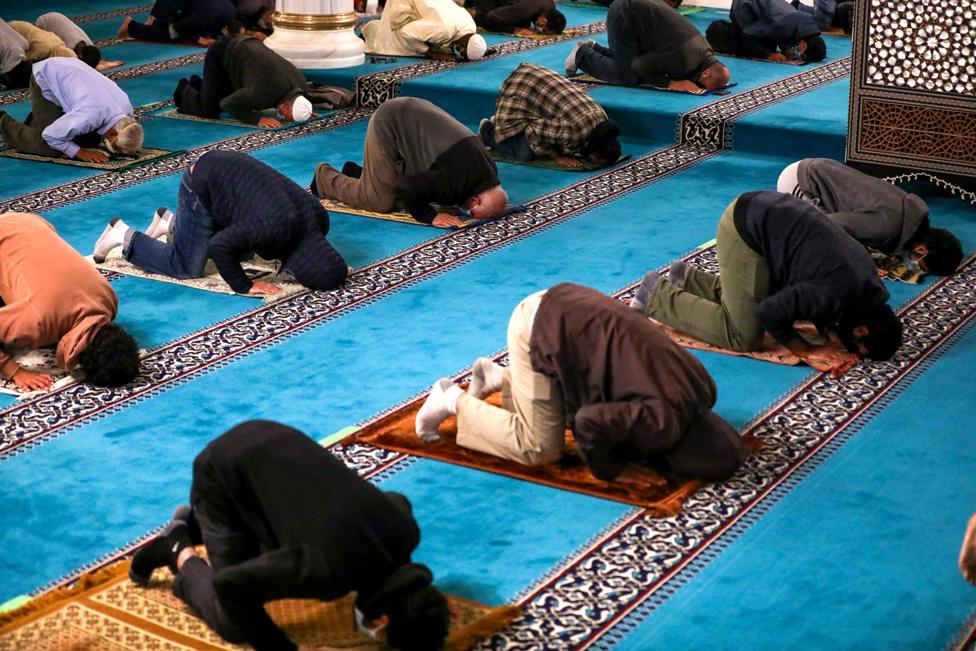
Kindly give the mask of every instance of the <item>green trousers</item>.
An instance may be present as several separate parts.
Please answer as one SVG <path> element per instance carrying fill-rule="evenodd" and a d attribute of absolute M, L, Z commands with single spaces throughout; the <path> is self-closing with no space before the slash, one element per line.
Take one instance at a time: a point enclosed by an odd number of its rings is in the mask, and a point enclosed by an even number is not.
<path fill-rule="evenodd" d="M 719 347 L 740 352 L 755 351 L 762 346 L 764 330 L 757 320 L 755 310 L 758 303 L 770 294 L 770 274 L 764 259 L 744 242 L 736 229 L 733 219 L 735 201 L 725 209 L 718 226 L 716 244 L 719 268 L 719 276 L 689 266 L 683 289 L 661 277 L 646 305 L 645 314 L 668 326 L 682 331 L 701 340 Z"/>
<path fill-rule="evenodd" d="M 63 153 L 51 147 L 43 138 L 42 133 L 44 129 L 61 117 L 64 113 L 60 106 L 44 98 L 33 76 L 31 76 L 29 87 L 31 103 L 31 119 L 29 125 L 23 124 L 5 113 L 0 113 L 0 129 L 6 141 L 7 145 L 20 152 L 48 156 L 62 156 Z"/>

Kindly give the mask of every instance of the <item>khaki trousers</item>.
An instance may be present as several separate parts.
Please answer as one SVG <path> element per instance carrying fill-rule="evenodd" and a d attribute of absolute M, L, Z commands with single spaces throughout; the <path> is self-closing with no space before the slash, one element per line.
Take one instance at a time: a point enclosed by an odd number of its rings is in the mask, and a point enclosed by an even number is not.
<path fill-rule="evenodd" d="M 514 310 L 509 323 L 508 336 L 510 366 L 506 371 L 503 386 L 503 408 L 495 407 L 464 393 L 457 401 L 458 423 L 457 442 L 460 446 L 527 465 L 541 465 L 554 462 L 561 457 L 564 445 L 565 417 L 562 392 L 557 382 L 533 370 L 529 356 L 532 323 L 544 291 L 525 298 Z"/>
<path fill-rule="evenodd" d="M 0 117 L 0 129 L 6 141 L 7 145 L 20 152 L 55 157 L 63 155 L 61 152 L 51 147 L 43 138 L 42 131 L 65 114 L 61 107 L 43 97 L 42 92 L 32 74 L 29 85 L 29 91 L 31 102 L 31 120 L 28 126 L 3 113 Z"/>
<path fill-rule="evenodd" d="M 360 178 L 345 176 L 328 164 L 320 164 L 316 170 L 315 177 L 316 185 L 320 196 L 340 201 L 354 208 L 376 212 L 392 212 L 397 205 L 393 185 L 399 174 L 398 167 L 383 148 L 371 120 L 368 127 L 364 148 L 364 159 Z"/>

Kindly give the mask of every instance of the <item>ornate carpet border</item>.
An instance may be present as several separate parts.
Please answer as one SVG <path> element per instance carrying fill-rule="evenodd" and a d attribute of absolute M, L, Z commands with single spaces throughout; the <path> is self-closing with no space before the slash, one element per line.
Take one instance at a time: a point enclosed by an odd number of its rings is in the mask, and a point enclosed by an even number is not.
<path fill-rule="evenodd" d="M 849 75 L 851 70 L 851 56 L 801 72 L 740 93 L 736 93 L 680 115 L 677 122 L 677 142 L 684 144 L 695 144 L 722 149 L 732 149 L 732 121 L 747 114 L 842 78 Z"/>
<path fill-rule="evenodd" d="M 206 52 L 200 52 L 161 60 L 135 66 L 105 72 L 105 76 L 117 82 L 183 67 L 203 62 Z M 0 107 L 27 100 L 29 96 L 29 91 L 24 89 L 8 92 L 0 95 Z"/>
<path fill-rule="evenodd" d="M 362 76 L 356 79 L 356 96 L 360 108 L 376 109 L 384 102 L 400 95 L 402 83 L 412 79 L 470 65 L 476 65 L 480 62 L 463 62 L 427 60 L 412 64 Z M 497 54 L 484 61 L 490 61 L 503 57 L 604 32 L 606 31 L 606 21 L 599 21 L 574 27 L 575 33 L 543 41 L 519 38 L 493 47 Z"/>
<path fill-rule="evenodd" d="M 691 146 L 674 146 L 643 157 L 530 202 L 527 211 L 474 228 L 445 234 L 372 264 L 354 273 L 342 289 L 332 292 L 303 292 L 278 302 L 256 308 L 152 350 L 142 364 L 142 371 L 132 384 L 113 390 L 78 383 L 30 401 L 16 404 L 0 412 L 0 460 L 39 444 L 44 440 L 91 419 L 103 417 L 126 406 L 211 371 L 375 301 L 392 292 L 447 271 L 498 248 L 507 245 L 638 189 L 705 159 L 714 152 Z M 274 136 L 264 132 L 256 137 Z"/>
<path fill-rule="evenodd" d="M 973 651 L 976 647 L 976 609 L 970 613 L 970 614 L 954 639 L 945 647 L 945 651 Z"/>
<path fill-rule="evenodd" d="M 527 593 L 521 604 L 526 616 L 480 648 L 536 649 L 540 640 L 560 639 L 560 647 L 610 649 L 631 631 L 850 438 L 955 343 L 976 321 L 976 260 L 971 258 L 955 276 L 942 280 L 899 311 L 906 330 L 905 345 L 889 363 L 862 364 L 837 381 L 819 374 L 807 379 L 746 429 L 768 442 L 731 481 L 707 485 L 687 501 L 683 512 L 671 518 L 653 518 L 637 513 L 569 567 Z M 706 262 L 714 255 L 711 249 L 694 256 Z"/>
<path fill-rule="evenodd" d="M 135 14 L 147 13 L 152 9 L 153 4 L 126 7 L 71 17 L 71 20 L 76 23 L 81 24 L 112 18 L 123 17 Z"/>

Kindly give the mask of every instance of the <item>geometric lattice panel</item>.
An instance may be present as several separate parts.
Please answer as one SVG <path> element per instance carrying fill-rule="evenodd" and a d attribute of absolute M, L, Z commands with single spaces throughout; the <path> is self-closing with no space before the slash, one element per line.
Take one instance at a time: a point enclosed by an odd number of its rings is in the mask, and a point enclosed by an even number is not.
<path fill-rule="evenodd" d="M 888 87 L 976 96 L 976 11 L 972 0 L 874 0 L 868 14 L 869 35 L 867 52 L 866 83 Z"/>
<path fill-rule="evenodd" d="M 908 152 L 917 157 L 950 161 L 961 163 L 976 164 L 976 113 L 923 106 L 916 106 L 878 100 L 865 99 L 861 104 L 861 119 L 860 150 L 866 151 L 895 154 Z"/>

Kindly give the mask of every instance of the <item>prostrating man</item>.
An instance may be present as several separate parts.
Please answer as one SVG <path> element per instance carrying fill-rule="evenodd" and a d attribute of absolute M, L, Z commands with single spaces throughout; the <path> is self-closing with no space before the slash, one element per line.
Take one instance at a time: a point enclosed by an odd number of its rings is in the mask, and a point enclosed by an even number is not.
<path fill-rule="evenodd" d="M 730 74 L 729 69 L 716 60 L 709 44 L 691 23 L 663 0 L 615 0 L 608 11 L 607 26 L 609 49 L 591 41 L 575 45 L 565 63 L 567 75 L 572 76 L 579 70 L 613 84 L 634 86 L 644 83 L 676 90 L 695 92 L 701 88 L 713 90 L 729 84 Z"/>
<path fill-rule="evenodd" d="M 31 73 L 31 65 L 27 60 L 26 52 L 29 45 L 27 41 L 4 21 L 0 18 L 0 84 L 6 89 L 15 89 L 27 87 Z"/>
<path fill-rule="evenodd" d="M 267 260 L 280 260 L 284 273 L 309 289 L 331 290 L 345 282 L 348 269 L 342 257 L 325 238 L 329 228 L 329 214 L 314 197 L 276 170 L 243 153 L 217 150 L 204 153 L 182 176 L 176 214 L 161 209 L 145 234 L 136 231 L 117 218 L 112 220 L 95 245 L 93 255 L 96 262 L 102 262 L 112 249 L 123 245 L 123 257 L 136 266 L 150 272 L 184 279 L 201 277 L 208 259 L 212 259 L 221 277 L 238 294 L 262 295 L 279 293 L 282 289 L 268 282 L 250 280 L 240 263 L 256 254 Z M 169 234 L 167 243 L 155 239 L 164 234 Z"/>
<path fill-rule="evenodd" d="M 487 51 L 487 45 L 483 37 L 476 34 L 477 26 L 469 12 L 451 0 L 389 0 L 383 10 L 381 19 L 368 22 L 361 28 L 367 51 L 375 54 L 401 56 L 448 56 L 464 60 L 480 60 Z"/>
<path fill-rule="evenodd" d="M 65 15 L 57 12 L 49 12 L 38 17 L 35 21 L 35 26 L 39 29 L 54 33 L 70 48 L 75 52 L 76 56 L 93 68 L 97 66 L 101 60 L 101 53 L 87 33 Z"/>
<path fill-rule="evenodd" d="M 617 137 L 621 130 L 608 119 L 605 110 L 580 87 L 551 70 L 535 64 L 521 63 L 501 86 L 494 116 L 481 122 L 479 136 L 487 148 L 506 158 L 525 161 L 546 156 L 567 167 L 580 167 L 578 155 L 597 165 L 610 165 L 618 160 L 621 150 Z"/>
<path fill-rule="evenodd" d="M 248 643 L 259 651 L 296 650 L 296 645 L 276 626 L 263 607 L 269 601 L 286 598 L 335 600 L 355 591 L 355 623 L 366 634 L 399 649 L 423 650 L 440 648 L 448 632 L 450 613 L 446 598 L 433 585 L 430 569 L 410 560 L 421 537 L 409 500 L 401 494 L 381 491 L 347 467 L 316 442 L 295 429 L 271 421 L 250 421 L 237 426 L 212 441 L 195 459 L 189 507 L 179 507 L 164 532 L 137 552 L 130 567 L 130 578 L 139 585 L 147 585 L 154 569 L 167 565 L 176 576 L 172 591 L 222 637 L 232 643 Z M 192 545 L 203 543 L 208 560 L 201 559 Z"/>
<path fill-rule="evenodd" d="M 219 40 L 209 48 L 205 57 L 203 78 L 195 76 L 179 80 L 173 98 L 179 112 L 208 118 L 218 118 L 223 110 L 242 121 L 268 128 L 279 128 L 282 124 L 277 118 L 260 114 L 263 110 L 274 108 L 280 117 L 288 121 L 303 122 L 312 117 L 312 105 L 306 96 L 308 85 L 306 78 L 293 64 L 269 48 L 259 39 L 243 34 L 231 34 Z"/>
<path fill-rule="evenodd" d="M 706 31 L 708 41 L 717 52 L 778 62 L 800 59 L 810 62 L 822 61 L 826 55 L 826 45 L 812 14 L 798 9 L 785 0 L 733 0 L 730 15 L 731 21 L 714 21 Z"/>
<path fill-rule="evenodd" d="M 27 391 L 50 389 L 54 380 L 51 376 L 22 368 L 4 352 L 2 345 L 16 345 L 34 349 L 57 344 L 57 365 L 68 373 L 80 366 L 89 382 L 99 386 L 116 387 L 131 381 L 139 370 L 139 353 L 135 341 L 123 328 L 112 321 L 117 317 L 118 298 L 104 277 L 66 242 L 59 237 L 54 227 L 36 214 L 8 213 L 0 215 L 0 375 Z"/>
<path fill-rule="evenodd" d="M 454 215 L 438 211 L 436 207 L 458 206 L 464 208 L 476 219 L 491 219 L 503 214 L 509 197 L 499 184 L 496 164 L 477 136 L 444 111 L 426 100 L 409 97 L 399 97 L 383 103 L 371 116 L 365 141 L 363 167 L 347 161 L 341 173 L 324 163 L 317 167 L 311 186 L 314 195 L 338 200 L 355 208 L 378 212 L 390 212 L 400 205 L 418 221 L 446 228 L 462 225 Z"/>
<path fill-rule="evenodd" d="M 811 202 L 820 207 L 830 219 L 863 245 L 886 254 L 900 256 L 907 267 L 943 276 L 951 275 L 962 261 L 963 254 L 961 244 L 957 237 L 947 230 L 930 227 L 928 207 L 921 198 L 881 179 L 875 178 L 832 159 L 810 158 L 796 162 L 784 169 L 779 178 L 777 190 Z"/>
<path fill-rule="evenodd" d="M 473 10 L 474 20 L 478 26 L 489 31 L 514 34 L 518 36 L 529 36 L 539 34 L 555 35 L 562 34 L 566 26 L 566 16 L 557 9 L 553 0 L 467 0 L 466 6 Z"/>
<path fill-rule="evenodd" d="M 157 0 L 151 12 L 150 22 L 144 23 L 134 21 L 131 16 L 125 18 L 117 34 L 119 39 L 132 38 L 149 41 L 170 42 L 196 42 L 202 45 L 208 45 L 221 36 L 223 30 L 237 19 L 237 10 L 232 0 Z"/>
<path fill-rule="evenodd" d="M 144 135 L 142 127 L 133 117 L 133 109 L 125 92 L 113 81 L 78 59 L 57 57 L 35 63 L 30 83 L 31 115 L 29 125 L 22 124 L 0 110 L 0 128 L 8 145 L 21 152 L 47 156 L 65 156 L 88 162 L 104 162 L 109 159 L 105 153 L 95 148 L 102 144 L 112 153 L 133 154 L 141 148 Z"/>
<path fill-rule="evenodd" d="M 447 379 L 438 380 L 416 418 L 416 433 L 426 440 L 436 440 L 438 425 L 449 415 L 458 415 L 458 445 L 528 465 L 548 464 L 558 460 L 563 451 L 565 426 L 568 421 L 583 459 L 597 478 L 646 485 L 648 476 L 636 462 L 663 459 L 674 472 L 715 481 L 732 475 L 748 454 L 735 429 L 711 410 L 716 400 L 716 385 L 698 360 L 668 338 L 661 330 L 619 301 L 588 288 L 567 282 L 527 297 L 515 308 L 508 326 L 509 368 L 504 369 L 484 357 L 476 361 L 467 394 Z M 494 407 L 480 398 L 501 389 L 505 408 Z"/>
<path fill-rule="evenodd" d="M 780 344 L 815 368 L 839 375 L 847 371 L 862 355 L 874 360 L 888 360 L 900 346 L 902 325 L 887 303 L 889 297 L 866 250 L 812 204 L 783 193 L 757 192 L 741 195 L 724 210 L 717 232 L 718 276 L 679 262 L 673 264 L 666 278 L 653 271 L 645 275 L 631 306 L 658 321 L 718 347 L 743 352 L 760 350 L 766 331 Z M 793 329 L 797 321 L 811 321 L 822 335 L 844 346 L 849 353 L 832 346 L 811 345 Z"/>

